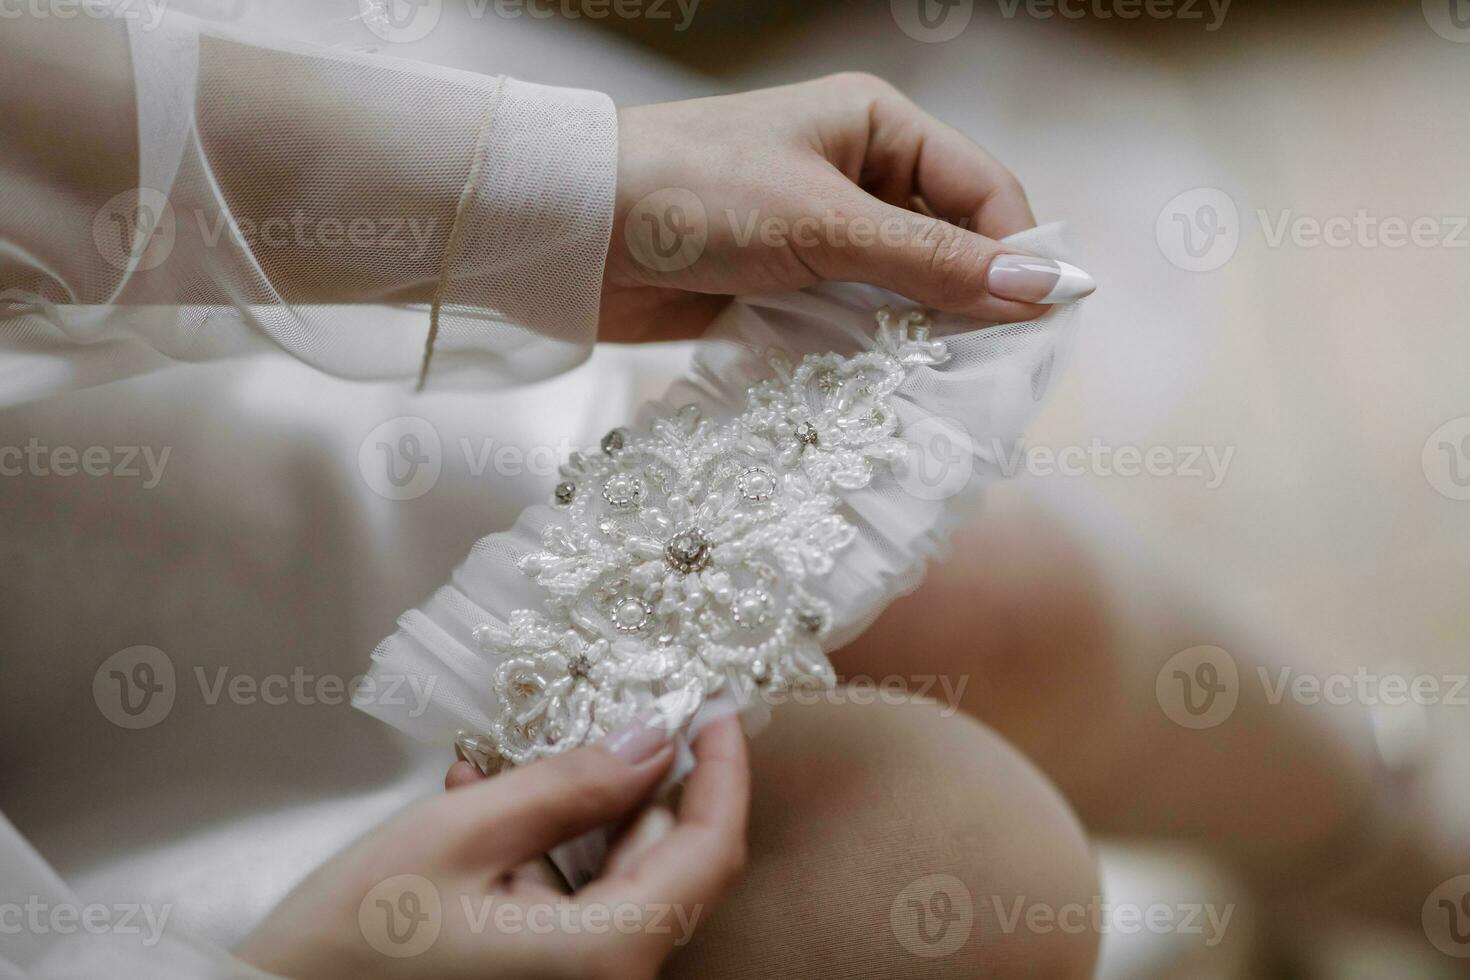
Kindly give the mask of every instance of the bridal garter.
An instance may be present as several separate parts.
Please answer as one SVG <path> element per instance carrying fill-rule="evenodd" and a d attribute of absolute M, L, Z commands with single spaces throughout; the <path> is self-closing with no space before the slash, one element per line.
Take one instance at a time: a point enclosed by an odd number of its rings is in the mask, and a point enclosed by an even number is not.
<path fill-rule="evenodd" d="M 825 284 L 799 293 L 738 299 L 720 316 L 682 381 L 584 452 L 571 454 L 545 501 L 524 511 L 511 529 L 479 540 L 449 582 L 420 607 L 408 611 L 373 653 L 373 676 L 422 679 L 433 697 L 425 712 L 365 699 L 358 707 L 418 738 L 451 745 L 487 773 L 593 742 L 635 717 L 658 716 L 680 736 L 680 770 L 691 764 L 686 742 L 702 723 L 719 714 L 761 707 L 792 688 L 832 686 L 835 675 L 826 655 L 858 635 L 894 597 L 915 587 L 951 529 L 995 477 L 1065 361 L 1075 321 L 1075 303 L 1028 323 L 987 326 L 955 316 L 924 312 L 894 293 L 856 284 Z M 1059 258 L 1057 225 L 1008 238 L 1018 248 Z"/>

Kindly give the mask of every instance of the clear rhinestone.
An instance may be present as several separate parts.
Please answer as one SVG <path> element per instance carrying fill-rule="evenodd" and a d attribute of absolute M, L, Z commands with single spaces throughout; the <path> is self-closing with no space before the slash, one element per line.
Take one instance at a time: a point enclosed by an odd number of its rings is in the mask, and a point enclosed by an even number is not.
<path fill-rule="evenodd" d="M 836 373 L 830 369 L 820 371 L 816 378 L 816 386 L 823 394 L 831 394 L 836 392 L 839 388 Z"/>
<path fill-rule="evenodd" d="M 818 431 L 815 425 L 809 421 L 804 421 L 797 426 L 794 432 L 795 438 L 799 444 L 804 445 L 814 446 L 818 445 L 819 439 Z"/>
<path fill-rule="evenodd" d="M 643 482 L 637 475 L 626 473 L 615 473 L 604 485 L 602 492 L 603 497 L 614 510 L 623 511 L 636 509 L 640 506 L 645 490 Z"/>
<path fill-rule="evenodd" d="M 813 634 L 819 633 L 824 625 L 823 618 L 820 613 L 809 610 L 798 612 L 796 619 L 798 625 L 807 632 Z"/>
<path fill-rule="evenodd" d="M 768 665 L 764 659 L 756 658 L 751 663 L 751 674 L 757 684 L 763 686 L 769 682 L 770 676 Z"/>
<path fill-rule="evenodd" d="M 737 593 L 731 605 L 731 614 L 737 624 L 746 629 L 758 628 L 765 625 L 770 621 L 773 596 L 763 589 L 753 587 L 744 589 Z"/>
<path fill-rule="evenodd" d="M 580 678 L 584 678 L 588 676 L 591 670 L 592 666 L 591 660 L 584 654 L 579 653 L 570 658 L 568 662 L 568 671 L 571 676 Z"/>
<path fill-rule="evenodd" d="M 665 559 L 676 571 L 687 573 L 698 571 L 707 563 L 711 544 L 699 528 L 688 528 L 678 532 L 668 542 L 665 549 Z"/>
<path fill-rule="evenodd" d="M 574 500 L 576 488 L 574 484 L 568 481 L 562 481 L 555 486 L 553 495 L 556 503 L 563 506 L 569 505 Z"/>
<path fill-rule="evenodd" d="M 603 452 L 608 455 L 612 455 L 625 447 L 627 440 L 627 430 L 620 428 L 613 428 L 602 439 L 600 445 Z"/>
<path fill-rule="evenodd" d="M 774 496 L 777 486 L 776 476 L 770 469 L 760 466 L 753 466 L 745 469 L 737 479 L 737 487 L 743 499 L 755 502 L 766 502 Z"/>
<path fill-rule="evenodd" d="M 648 624 L 652 618 L 653 610 L 648 603 L 637 597 L 625 597 L 617 602 L 613 609 L 612 617 L 615 628 L 621 632 L 636 632 Z"/>

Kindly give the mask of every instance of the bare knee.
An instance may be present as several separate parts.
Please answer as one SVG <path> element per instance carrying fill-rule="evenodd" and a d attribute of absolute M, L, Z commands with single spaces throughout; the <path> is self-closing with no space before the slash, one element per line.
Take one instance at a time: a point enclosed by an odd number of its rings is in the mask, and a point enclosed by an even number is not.
<path fill-rule="evenodd" d="M 771 729 L 753 744 L 755 776 L 749 867 L 740 886 L 671 966 L 670 975 L 726 978 L 780 976 L 867 977 L 1090 977 L 1098 939 L 1088 924 L 1057 920 L 1058 913 L 1093 900 L 1098 887 L 1088 841 L 1065 803 L 1030 764 L 989 730 L 962 716 L 947 717 L 934 705 L 822 704 L 779 708 Z"/>

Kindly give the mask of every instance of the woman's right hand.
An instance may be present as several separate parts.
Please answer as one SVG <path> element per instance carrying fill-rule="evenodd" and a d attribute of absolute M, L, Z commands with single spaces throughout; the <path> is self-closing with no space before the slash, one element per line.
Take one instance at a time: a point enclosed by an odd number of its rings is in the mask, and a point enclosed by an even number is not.
<path fill-rule="evenodd" d="M 685 785 L 677 814 L 645 805 L 670 768 L 675 752 L 664 730 L 637 724 L 593 745 L 469 784 L 407 810 L 326 863 L 298 886 L 236 950 L 236 956 L 262 969 L 299 980 L 379 978 L 589 977 L 650 978 L 736 879 L 744 860 L 750 777 L 743 735 L 735 718 L 707 726 L 695 742 L 696 767 Z M 598 827 L 628 819 L 643 814 L 613 850 L 601 877 L 569 896 L 518 870 L 556 845 Z"/>

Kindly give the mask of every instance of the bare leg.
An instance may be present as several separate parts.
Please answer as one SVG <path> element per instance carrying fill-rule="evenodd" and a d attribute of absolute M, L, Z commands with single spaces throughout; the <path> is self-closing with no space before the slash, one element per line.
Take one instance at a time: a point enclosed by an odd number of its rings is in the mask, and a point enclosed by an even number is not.
<path fill-rule="evenodd" d="M 1314 708 L 1286 699 L 1271 704 L 1256 671 L 1271 658 L 1267 643 L 1204 612 L 1162 574 L 1092 544 L 1041 507 L 1011 495 L 960 537 L 949 559 L 935 568 L 919 591 L 896 602 L 861 639 L 833 657 L 848 676 L 946 675 L 953 688 L 966 681 L 959 706 L 992 725 L 1049 773 L 1093 831 L 1193 838 L 1227 857 L 1262 889 L 1298 887 L 1353 860 L 1349 849 L 1373 795 L 1373 761 L 1360 709 Z M 1225 648 L 1239 667 L 1239 701 L 1225 722 L 1199 730 L 1182 727 L 1165 711 L 1156 688 L 1161 670 L 1174 654 L 1202 644 Z"/>
<path fill-rule="evenodd" d="M 666 970 L 666 976 L 709 978 L 823 977 L 1084 978 L 1092 974 L 1098 936 L 1073 915 L 1062 925 L 1031 929 L 1010 917 L 1020 908 L 1079 909 L 1097 900 L 1098 886 L 1087 840 L 1062 798 L 1023 757 L 986 728 L 962 715 L 946 717 L 933 705 L 824 703 L 778 707 L 771 730 L 752 742 L 754 783 L 749 858 L 745 879 Z M 973 922 L 961 936 L 963 906 L 969 901 Z M 951 952 L 944 943 L 962 939 Z"/>

